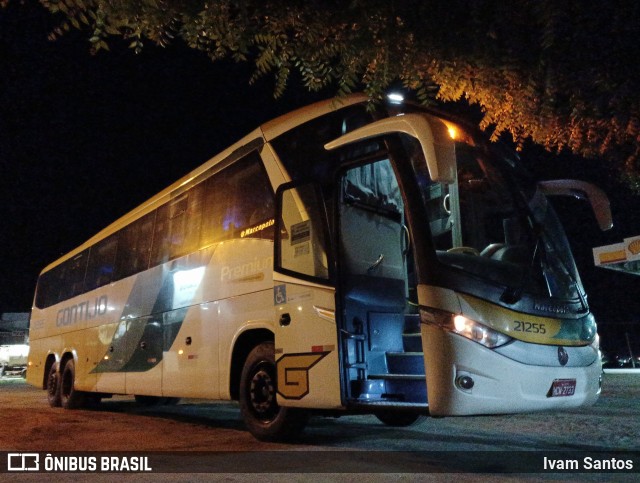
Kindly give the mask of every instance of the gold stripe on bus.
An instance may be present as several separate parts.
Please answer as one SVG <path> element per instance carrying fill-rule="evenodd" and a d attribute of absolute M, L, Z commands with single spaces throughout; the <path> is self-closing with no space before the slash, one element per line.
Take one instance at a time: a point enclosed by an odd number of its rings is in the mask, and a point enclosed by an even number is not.
<path fill-rule="evenodd" d="M 539 316 L 513 311 L 471 296 L 459 294 L 460 299 L 467 303 L 475 314 L 471 313 L 462 314 L 511 337 L 522 341 L 539 344 L 562 345 L 584 345 L 586 341 L 578 339 L 568 339 L 558 337 L 563 323 L 562 319 Z"/>

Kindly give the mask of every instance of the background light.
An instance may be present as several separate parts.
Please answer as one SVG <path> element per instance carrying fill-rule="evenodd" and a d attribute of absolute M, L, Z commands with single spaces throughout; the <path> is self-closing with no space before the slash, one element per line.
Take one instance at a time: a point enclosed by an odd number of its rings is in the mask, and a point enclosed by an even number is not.
<path fill-rule="evenodd" d="M 402 94 L 396 93 L 389 93 L 387 97 L 389 101 L 396 103 L 400 103 L 404 101 L 404 97 Z"/>

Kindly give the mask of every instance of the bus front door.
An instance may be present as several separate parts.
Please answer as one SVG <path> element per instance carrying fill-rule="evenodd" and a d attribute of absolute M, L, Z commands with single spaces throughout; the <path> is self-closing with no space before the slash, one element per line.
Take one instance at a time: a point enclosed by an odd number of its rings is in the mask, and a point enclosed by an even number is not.
<path fill-rule="evenodd" d="M 409 253 L 409 230 L 405 223 L 405 209 L 399 186 L 390 160 L 382 155 L 345 171 L 340 179 L 338 196 L 336 202 L 338 219 L 336 223 L 339 242 L 339 263 L 341 303 L 343 315 L 340 333 L 347 398 L 351 404 L 373 407 L 376 413 L 388 418 L 390 410 L 424 410 L 427 400 L 424 363 L 419 318 Z"/>
<path fill-rule="evenodd" d="M 427 302 L 419 284 L 429 266 L 424 226 L 427 217 L 419 210 L 421 200 L 408 159 L 418 154 L 425 162 L 432 182 L 454 183 L 456 171 L 452 140 L 444 123 L 434 117 L 412 114 L 406 114 L 377 121 L 354 130 L 326 144 L 326 150 L 334 150 L 373 139 L 385 140 L 379 144 L 379 157 L 371 153 L 368 161 L 345 171 L 341 178 L 337 200 L 337 230 L 340 248 L 339 266 L 342 309 L 344 313 L 339 333 L 345 347 L 344 377 L 349 400 L 353 403 L 380 407 L 380 414 L 387 418 L 389 409 L 427 408 L 428 402 L 437 397 L 447 399 L 454 389 L 451 384 L 440 377 L 439 367 L 453 361 L 433 336 L 424 338 L 418 307 Z M 394 152 L 402 153 L 398 159 L 384 158 L 384 145 Z M 411 154 L 402 146 L 415 146 L 420 153 Z M 416 205 L 417 213 L 412 206 L 406 206 L 407 200 Z M 425 364 L 425 353 L 432 364 Z"/>
<path fill-rule="evenodd" d="M 275 336 L 275 354 L 277 369 L 277 397 L 279 405 L 292 407 L 341 408 L 341 401 L 335 306 L 335 289 L 330 281 L 328 238 L 326 216 L 321 194 L 314 183 L 300 186 L 286 185 L 278 191 L 278 198 L 280 218 L 276 235 L 276 257 L 274 278 Z"/>

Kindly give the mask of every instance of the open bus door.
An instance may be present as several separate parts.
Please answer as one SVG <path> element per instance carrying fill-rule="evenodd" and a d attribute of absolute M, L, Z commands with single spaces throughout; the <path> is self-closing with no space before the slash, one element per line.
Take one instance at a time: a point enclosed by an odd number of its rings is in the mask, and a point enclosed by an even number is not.
<path fill-rule="evenodd" d="M 290 183 L 281 187 L 277 194 L 278 216 L 275 249 L 274 291 L 273 295 L 276 321 L 275 332 L 275 355 L 277 370 L 277 399 L 280 406 L 295 407 L 328 408 L 333 409 L 341 407 L 340 382 L 339 378 L 335 305 L 335 289 L 330 278 L 330 256 L 327 218 L 322 194 L 315 183 L 299 184 Z"/>
<path fill-rule="evenodd" d="M 374 205 L 367 210 L 378 217 L 377 228 L 387 225 L 388 233 L 378 230 L 379 239 L 395 240 L 396 253 L 403 253 L 402 227 L 406 224 L 411 240 L 426 383 L 427 402 L 430 415 L 463 415 L 521 411 L 529 408 L 575 406 L 592 401 L 597 397 L 597 363 L 580 365 L 581 354 L 593 355 L 590 338 L 596 331 L 574 270 L 572 258 L 554 214 L 536 210 L 546 207 L 545 195 L 577 196 L 589 201 L 602 228 L 607 229 L 612 224 L 606 196 L 591 184 L 570 180 L 533 184 L 535 195 L 526 203 L 514 186 L 507 186 L 503 192 L 514 197 L 510 215 L 527 222 L 531 254 L 525 257 L 515 278 L 508 278 L 515 263 L 504 257 L 499 259 L 462 243 L 461 196 L 459 192 L 455 126 L 432 116 L 407 114 L 378 121 L 352 131 L 325 145 L 326 149 L 335 149 L 372 138 L 408 136 L 417 142 L 431 183 L 427 189 L 417 187 L 419 182 L 409 163 L 402 160 L 379 160 L 393 168 L 385 178 L 397 184 L 402 195 L 398 199 L 406 205 L 393 210 L 394 202 L 386 199 L 373 181 L 373 196 L 366 182 L 360 182 L 364 196 L 356 195 L 353 206 Z M 375 397 L 370 369 L 374 365 L 386 370 L 381 379 L 406 378 L 412 374 L 392 374 L 389 359 L 376 363 L 375 358 L 392 352 L 393 339 L 378 337 L 379 329 L 402 324 L 401 302 L 393 295 L 403 278 L 394 275 L 392 262 L 384 272 L 381 267 L 391 259 L 405 263 L 388 248 L 367 251 L 367 244 L 354 248 L 354 258 L 345 247 L 349 228 L 355 223 L 351 207 L 339 208 L 337 233 L 342 243 L 340 257 L 342 292 L 340 302 L 344 304 L 345 324 L 356 319 L 367 325 L 362 331 L 364 354 L 370 358 L 362 364 L 362 376 L 351 376 L 347 362 L 343 377 L 350 383 L 364 381 L 365 391 L 356 384 L 355 398 L 367 405 L 369 397 Z M 506 344 L 511 338 L 503 333 L 520 330 L 518 324 L 533 327 L 545 336 L 531 339 L 545 345 L 550 364 L 565 365 L 567 351 L 572 351 L 575 368 L 550 370 L 543 364 L 518 364 L 490 349 Z M 450 288 L 434 284 L 434 271 L 445 269 L 461 278 L 465 271 L 474 275 L 463 280 L 468 284 L 481 284 L 484 271 L 502 281 L 503 291 L 472 300 L 449 279 Z M 551 306 L 555 317 L 517 311 L 520 292 L 526 284 L 534 284 L 534 268 L 547 285 L 541 284 L 539 312 Z M 575 386 L 579 379 L 581 395 L 571 400 L 553 399 L 565 379 Z M 394 397 L 402 404 L 414 393 L 405 385 L 405 389 L 380 394 L 381 406 L 393 408 L 394 402 L 383 399 Z M 435 250 L 434 241 L 440 220 L 447 226 L 450 245 L 443 250 Z M 563 305 L 559 310 L 546 303 L 557 293 L 562 297 L 576 299 L 576 310 Z M 586 329 L 584 340 L 574 341 L 562 331 L 573 325 Z M 507 241 L 490 245 L 514 256 L 520 255 L 512 248 L 522 248 Z M 433 218 L 429 205 L 433 201 L 445 210 L 441 219 Z M 492 195 L 486 179 L 472 179 L 469 187 L 484 188 Z M 519 233 L 509 225 L 515 220 L 502 218 L 505 236 Z M 370 261 L 359 274 L 358 262 L 351 268 L 350 258 Z M 562 314 L 575 310 L 576 315 L 563 326 Z M 467 161 L 483 162 L 482 154 L 476 150 Z M 521 375 L 533 387 L 523 387 L 517 380 Z M 395 386 L 385 381 L 379 387 L 386 389 Z M 466 317 L 476 315 L 485 325 Z M 505 394 L 507 387 L 522 393 Z M 479 390 L 474 389 L 474 379 L 481 382 Z M 495 330 L 485 324 L 503 324 Z M 369 171 L 381 171 L 369 163 Z M 494 202 L 498 214 L 503 205 Z M 359 314 L 358 299 L 364 300 Z M 340 182 L 348 182 L 348 171 Z M 380 291 L 379 282 L 389 289 Z M 375 238 L 375 229 L 366 239 Z M 380 309 L 370 310 L 379 301 Z M 351 332 L 346 324 L 341 331 Z M 576 346 L 565 349 L 561 344 Z M 525 347 L 517 342 L 513 347 Z"/>
<path fill-rule="evenodd" d="M 409 168 L 382 158 L 374 163 L 347 170 L 341 178 L 341 184 L 352 186 L 365 183 L 378 176 L 382 181 L 372 181 L 379 187 L 361 187 L 364 195 L 342 194 L 339 200 L 338 229 L 341 246 L 342 283 L 345 324 L 341 332 L 354 338 L 353 348 L 347 351 L 356 355 L 365 351 L 368 358 L 360 368 L 357 360 L 348 360 L 343 368 L 352 387 L 351 397 L 367 405 L 379 405 L 386 409 L 407 406 L 420 406 L 420 388 L 426 376 L 426 388 L 429 411 L 433 413 L 432 401 L 447 400 L 454 387 L 446 378 L 442 369 L 454 363 L 453 357 L 434 335 L 421 325 L 422 351 L 424 355 L 424 372 L 417 371 L 402 337 L 407 335 L 410 316 L 419 319 L 417 308 L 411 314 L 409 309 L 411 288 L 417 293 L 417 306 L 426 305 L 422 273 L 427 270 L 426 233 L 413 206 L 403 206 L 414 183 L 406 178 L 414 176 Z M 449 186 L 447 197 L 455 195 L 456 170 L 453 143 L 443 123 L 434 130 L 426 118 L 416 113 L 379 120 L 349 133 L 325 145 L 330 150 L 375 137 L 400 134 L 417 140 L 432 180 Z M 401 365 L 406 367 L 403 374 L 393 373 L 390 355 L 404 355 Z M 362 332 L 365 348 L 359 351 L 357 341 L 358 332 Z M 360 241 L 349 246 L 349 237 L 355 230 Z M 411 264 L 416 264 L 413 284 L 408 280 Z M 439 414 L 455 414 L 455 407 L 449 407 Z M 383 421 L 393 415 L 375 411 Z M 350 181 L 364 177 L 369 178 L 366 182 Z M 410 249 L 413 253 L 412 262 L 406 257 Z M 371 226 L 373 231 L 367 235 L 365 226 Z M 378 193 L 372 197 L 365 194 L 372 191 Z M 451 216 L 455 226 L 455 207 Z M 415 384 L 417 377 L 422 377 L 422 382 Z M 352 318 L 356 326 L 348 326 Z M 359 370 L 364 375 L 354 376 Z M 368 174 L 359 173 L 363 168 Z M 367 325 L 359 329 L 358 324 Z"/>

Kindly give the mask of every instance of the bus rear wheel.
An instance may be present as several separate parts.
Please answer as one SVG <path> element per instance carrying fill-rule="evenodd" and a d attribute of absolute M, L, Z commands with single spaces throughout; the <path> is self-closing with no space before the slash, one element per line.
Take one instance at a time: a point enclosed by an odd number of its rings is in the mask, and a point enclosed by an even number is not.
<path fill-rule="evenodd" d="M 60 388 L 59 380 L 60 378 L 56 363 L 53 363 L 50 368 L 47 377 L 46 383 L 47 399 L 51 407 L 61 407 Z"/>
<path fill-rule="evenodd" d="M 277 387 L 274 342 L 263 342 L 255 347 L 249 354 L 246 360 L 242 371 L 240 383 L 240 407 L 245 424 L 254 437 L 262 441 L 285 441 L 293 439 L 299 435 L 308 421 L 308 412 L 295 408 L 280 407 L 276 400 L 276 391 Z"/>
<path fill-rule="evenodd" d="M 85 393 L 75 389 L 75 365 L 74 360 L 71 358 L 65 362 L 60 379 L 60 398 L 62 407 L 66 409 L 76 409 L 84 406 L 85 402 Z"/>

